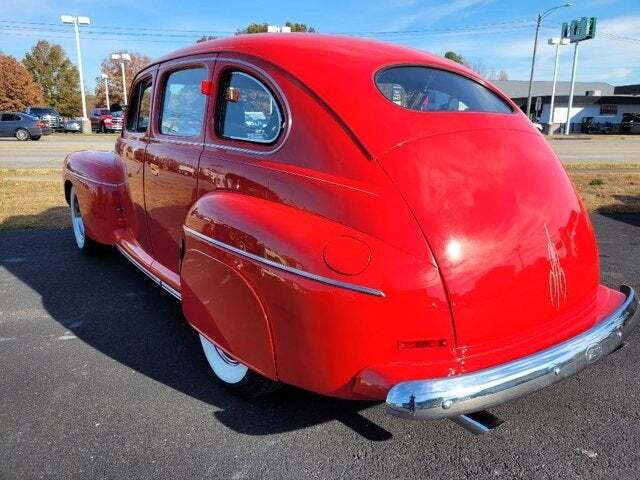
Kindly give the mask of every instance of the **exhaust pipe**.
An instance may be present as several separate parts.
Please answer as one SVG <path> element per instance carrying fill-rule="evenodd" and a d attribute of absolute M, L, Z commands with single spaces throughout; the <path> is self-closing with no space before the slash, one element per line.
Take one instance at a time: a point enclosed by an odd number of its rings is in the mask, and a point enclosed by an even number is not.
<path fill-rule="evenodd" d="M 476 412 L 468 414 L 451 417 L 450 420 L 476 435 L 487 433 L 502 424 L 505 421 L 485 410 L 482 411 Z"/>

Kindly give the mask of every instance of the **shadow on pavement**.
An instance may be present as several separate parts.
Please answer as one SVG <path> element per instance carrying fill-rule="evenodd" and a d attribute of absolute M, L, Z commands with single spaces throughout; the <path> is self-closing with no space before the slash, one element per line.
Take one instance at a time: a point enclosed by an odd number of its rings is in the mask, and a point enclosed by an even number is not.
<path fill-rule="evenodd" d="M 59 228 L 63 224 L 65 228 L 70 225 L 69 214 L 69 207 L 58 206 L 46 209 L 36 214 L 11 216 L 4 219 L 0 224 L 0 230 L 28 229 L 31 228 Z M 33 188 L 37 187 L 36 183 Z"/>
<path fill-rule="evenodd" d="M 324 397 L 289 387 L 265 397 L 249 401 L 237 398 L 216 383 L 202 352 L 198 336 L 184 320 L 179 303 L 158 288 L 115 250 L 107 249 L 100 257 L 87 257 L 76 251 L 71 230 L 29 230 L 0 232 L 0 264 L 41 296 L 43 307 L 52 318 L 94 349 L 158 382 L 220 409 L 214 413 L 216 419 L 235 432 L 251 435 L 265 435 L 302 429 L 335 419 L 362 436 L 375 442 L 392 439 L 392 434 L 360 414 L 361 410 L 371 407 L 374 403 L 347 401 Z"/>

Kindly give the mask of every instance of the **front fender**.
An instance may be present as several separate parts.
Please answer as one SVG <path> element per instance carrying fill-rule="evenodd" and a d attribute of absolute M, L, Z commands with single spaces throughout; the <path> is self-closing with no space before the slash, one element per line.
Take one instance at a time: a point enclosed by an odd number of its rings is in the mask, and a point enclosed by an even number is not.
<path fill-rule="evenodd" d="M 68 203 L 71 186 L 75 188 L 86 231 L 90 238 L 104 244 L 115 245 L 114 231 L 124 226 L 124 221 L 122 213 L 122 202 L 124 197 L 125 181 L 124 167 L 114 152 L 100 151 L 79 151 L 68 155 L 65 159 L 63 167 L 63 177 L 66 199 Z"/>

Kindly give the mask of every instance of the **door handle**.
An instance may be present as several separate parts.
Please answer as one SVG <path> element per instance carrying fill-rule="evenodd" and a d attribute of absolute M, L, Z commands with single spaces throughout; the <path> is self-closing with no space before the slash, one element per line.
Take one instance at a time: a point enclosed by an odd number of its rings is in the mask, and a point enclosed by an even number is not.
<path fill-rule="evenodd" d="M 154 163 L 149 163 L 149 168 L 152 174 L 156 176 L 159 175 L 160 169 L 159 165 Z"/>

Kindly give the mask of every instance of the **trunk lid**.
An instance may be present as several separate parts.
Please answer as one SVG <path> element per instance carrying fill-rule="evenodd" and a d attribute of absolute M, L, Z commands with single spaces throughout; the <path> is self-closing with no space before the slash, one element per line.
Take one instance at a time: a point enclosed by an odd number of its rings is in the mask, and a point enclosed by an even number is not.
<path fill-rule="evenodd" d="M 536 133 L 513 129 L 478 129 L 438 134 L 403 144 L 378 159 L 405 199 L 420 225 L 437 261 L 450 302 L 454 320 L 457 349 L 471 354 L 503 349 L 506 341 L 516 343 L 553 332 L 556 339 L 560 328 L 575 331 L 576 322 L 587 322 L 593 318 L 583 314 L 594 306 L 599 279 L 598 253 L 591 223 L 564 169 L 543 137 Z"/>

